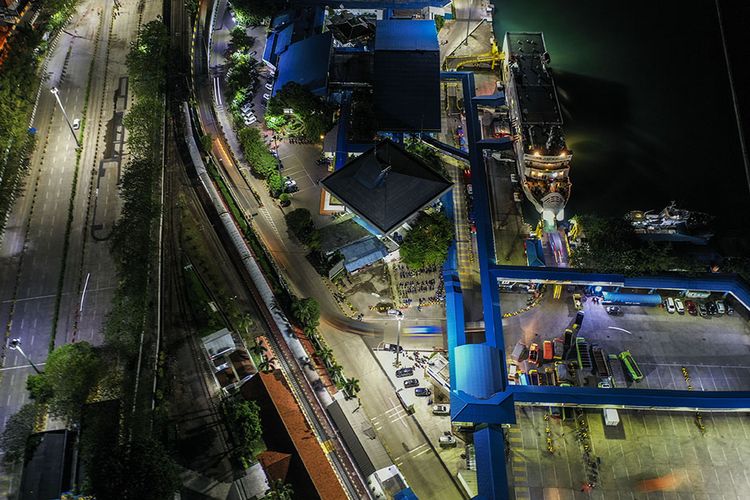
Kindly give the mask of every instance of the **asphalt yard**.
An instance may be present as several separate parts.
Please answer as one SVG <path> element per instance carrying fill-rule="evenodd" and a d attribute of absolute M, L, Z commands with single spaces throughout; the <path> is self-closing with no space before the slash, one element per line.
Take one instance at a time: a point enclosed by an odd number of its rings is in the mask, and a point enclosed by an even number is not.
<path fill-rule="evenodd" d="M 629 349 L 645 377 L 637 383 L 627 380 L 626 387 L 686 390 L 689 384 L 693 391 L 750 390 L 750 326 L 740 314 L 703 317 L 686 314 L 669 313 L 662 307 L 621 306 L 623 313 L 615 316 L 608 314 L 603 305 L 587 300 L 582 304 L 585 316 L 578 336 L 585 338 L 590 345 L 598 345 L 606 354 L 615 355 Z M 544 341 L 562 336 L 566 328 L 573 323 L 576 313 L 571 293 L 563 292 L 558 300 L 553 297 L 553 287 L 549 287 L 538 305 L 525 312 L 503 319 L 503 330 L 507 352 L 511 353 L 517 341 L 521 340 L 528 346 L 535 342 L 542 350 Z M 518 311 L 526 306 L 528 293 L 501 293 L 501 307 L 504 313 Z M 583 385 L 597 385 L 598 378 L 590 376 L 577 382 Z M 518 368 L 525 371 L 536 367 L 522 361 Z"/>
<path fill-rule="evenodd" d="M 750 483 L 746 459 L 750 454 L 750 421 L 747 414 L 703 414 L 704 434 L 697 425 L 695 413 L 631 411 L 619 410 L 620 423 L 616 426 L 605 426 L 601 410 L 590 410 L 583 413 L 588 430 L 586 438 L 580 439 L 579 427 L 574 417 L 564 420 L 549 417 L 549 412 L 543 408 L 517 407 L 518 424 L 508 428 L 509 451 L 507 455 L 509 481 L 517 499 L 547 500 L 588 499 L 688 499 L 692 500 L 715 499 L 747 499 Z M 597 471 L 595 485 L 589 492 L 581 491 L 590 478 L 591 468 L 584 458 L 585 446 L 590 446 L 589 456 Z M 552 441 L 549 449 L 547 440 L 548 435 Z"/>

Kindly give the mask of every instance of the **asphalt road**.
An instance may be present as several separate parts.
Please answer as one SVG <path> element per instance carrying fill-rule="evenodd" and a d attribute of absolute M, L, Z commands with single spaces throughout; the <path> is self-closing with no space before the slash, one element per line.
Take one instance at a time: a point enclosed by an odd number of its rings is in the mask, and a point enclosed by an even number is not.
<path fill-rule="evenodd" d="M 34 363 L 42 364 L 49 353 L 66 235 L 66 228 L 76 166 L 76 143 L 50 88 L 57 87 L 61 101 L 70 119 L 81 119 L 84 128 L 75 132 L 81 136 L 81 155 L 72 211 L 72 218 L 55 342 L 57 346 L 77 340 L 101 343 L 101 329 L 116 281 L 107 242 L 92 238 L 93 210 L 97 187 L 108 195 L 96 204 L 99 222 L 110 227 L 119 211 L 119 201 L 116 190 L 121 164 L 110 160 L 115 151 L 123 151 L 123 130 L 114 126 L 122 118 L 115 115 L 115 105 L 121 113 L 128 101 L 114 99 L 126 70 L 124 63 L 129 44 L 137 32 L 138 22 L 155 18 L 160 12 L 159 2 L 144 2 L 145 9 L 139 9 L 137 1 L 122 2 L 118 14 L 113 18 L 113 1 L 88 0 L 81 3 L 64 31 L 60 34 L 47 62 L 47 80 L 43 82 L 33 125 L 37 130 L 37 143 L 23 193 L 16 202 L 0 244 L 0 322 L 6 326 L 6 338 L 20 338 L 24 351 Z M 33 371 L 29 368 L 13 368 L 28 364 L 16 351 L 5 350 L 4 370 L 0 382 L 0 421 L 1 425 L 28 400 L 25 380 Z M 91 83 L 85 118 L 83 114 L 90 71 Z"/>

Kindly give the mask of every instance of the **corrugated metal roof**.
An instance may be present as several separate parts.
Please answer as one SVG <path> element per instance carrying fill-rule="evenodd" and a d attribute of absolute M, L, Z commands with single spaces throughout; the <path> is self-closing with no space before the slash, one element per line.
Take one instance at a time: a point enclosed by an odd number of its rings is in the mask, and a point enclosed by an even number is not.
<path fill-rule="evenodd" d="M 427 51 L 439 51 L 439 47 L 435 22 L 432 20 L 379 20 L 376 24 L 375 50 L 402 51 L 412 51 L 416 50 Z"/>
<path fill-rule="evenodd" d="M 638 294 L 626 293 L 602 292 L 604 301 L 606 303 L 630 305 L 646 305 L 657 306 L 662 303 L 662 297 L 658 294 Z"/>
<path fill-rule="evenodd" d="M 345 246 L 339 249 L 345 260 L 345 267 L 349 273 L 367 266 L 383 258 L 387 255 L 387 250 L 383 244 L 375 237 L 371 236 Z"/>
<path fill-rule="evenodd" d="M 327 32 L 290 45 L 287 50 L 280 55 L 278 66 L 278 78 L 275 83 L 273 91 L 274 95 L 288 82 L 293 81 L 304 86 L 317 95 L 322 95 L 326 93 L 329 65 L 331 54 L 332 37 L 331 33 Z M 277 41 L 279 47 L 282 41 Z M 283 36 L 280 32 L 279 37 Z"/>

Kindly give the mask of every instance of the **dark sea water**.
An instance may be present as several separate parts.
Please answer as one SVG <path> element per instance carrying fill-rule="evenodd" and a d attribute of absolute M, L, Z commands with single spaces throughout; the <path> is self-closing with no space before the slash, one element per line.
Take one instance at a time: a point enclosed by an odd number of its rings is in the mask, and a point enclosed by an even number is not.
<path fill-rule="evenodd" d="M 543 31 L 565 121 L 564 130 L 574 155 L 571 173 L 573 188 L 566 216 L 591 212 L 616 216 L 635 209 L 661 209 L 673 199 L 682 207 L 714 214 L 720 226 L 737 226 L 738 219 L 748 219 L 750 199 L 738 137 L 714 0 L 673 1 L 613 0 L 495 0 L 494 30 L 501 44 L 505 31 Z"/>

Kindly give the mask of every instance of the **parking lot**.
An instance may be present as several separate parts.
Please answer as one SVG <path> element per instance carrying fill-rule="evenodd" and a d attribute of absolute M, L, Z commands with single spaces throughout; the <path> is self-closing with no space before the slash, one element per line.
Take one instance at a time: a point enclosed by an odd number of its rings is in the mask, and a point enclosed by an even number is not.
<path fill-rule="evenodd" d="M 394 387 L 394 394 L 401 404 L 385 417 L 392 422 L 405 418 L 414 418 L 429 442 L 430 447 L 435 449 L 440 458 L 451 473 L 455 474 L 465 461 L 460 455 L 465 452 L 462 436 L 452 434 L 448 394 L 436 388 L 431 378 L 426 372 L 431 352 L 403 351 L 399 357 L 400 367 L 394 366 L 395 352 L 383 349 L 382 343 L 379 349 L 374 350 L 375 357 Z M 429 389 L 431 394 L 427 396 L 415 396 L 416 388 Z M 399 376 L 396 373 L 399 368 L 413 368 L 412 374 Z M 405 387 L 404 381 L 416 379 L 417 386 Z M 374 419 L 373 424 L 376 428 L 386 423 Z M 438 414 L 433 413 L 436 405 L 442 405 Z M 440 440 L 446 441 L 446 432 L 452 436 L 441 446 Z"/>
<path fill-rule="evenodd" d="M 601 410 L 589 410 L 582 413 L 588 428 L 588 440 L 580 440 L 575 419 L 544 418 L 549 413 L 542 408 L 516 407 L 518 423 L 507 430 L 509 446 L 507 456 L 508 474 L 516 499 L 606 499 L 725 499 L 746 499 L 750 486 L 745 457 L 750 456 L 750 421 L 747 414 L 707 414 L 703 416 L 706 430 L 704 436 L 695 424 L 695 413 L 631 411 L 619 410 L 620 423 L 615 427 L 605 426 Z M 589 493 L 581 491 L 591 472 L 584 461 L 584 444 L 590 447 L 590 455 L 598 470 L 596 484 Z M 547 435 L 551 437 L 551 451 L 547 451 Z"/>
<path fill-rule="evenodd" d="M 750 390 L 750 329 L 746 320 L 738 312 L 732 315 L 694 316 L 688 314 L 668 313 L 663 307 L 621 306 L 621 313 L 617 315 L 608 314 L 604 305 L 583 297 L 582 308 L 585 315 L 577 337 L 585 339 L 590 346 L 595 345 L 601 348 L 605 356 L 630 351 L 644 377 L 635 384 L 625 369 L 624 384 L 615 382 L 617 386 L 659 389 L 688 389 L 687 373 L 692 390 Z M 538 344 L 541 358 L 544 341 L 563 336 L 565 331 L 574 321 L 577 311 L 570 291 L 563 291 L 558 299 L 554 298 L 553 287 L 549 286 L 538 304 L 527 311 L 502 319 L 506 350 L 510 354 L 519 339 L 529 346 L 534 343 Z M 504 313 L 522 310 L 527 306 L 528 294 L 524 292 L 501 292 L 501 306 Z M 541 367 L 531 366 L 527 360 L 518 364 L 518 369 L 527 372 L 535 368 L 541 373 L 554 363 L 546 363 Z M 600 379 L 592 376 L 578 378 L 573 384 L 597 385 Z M 610 360 L 610 365 L 620 365 L 619 359 Z M 567 360 L 576 359 L 575 351 Z"/>

